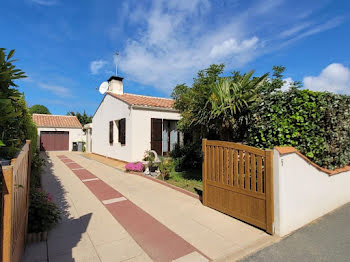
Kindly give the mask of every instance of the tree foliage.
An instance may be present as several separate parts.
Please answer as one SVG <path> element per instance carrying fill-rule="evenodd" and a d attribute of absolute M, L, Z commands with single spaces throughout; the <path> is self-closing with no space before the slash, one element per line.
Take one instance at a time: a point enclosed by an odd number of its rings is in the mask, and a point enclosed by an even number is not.
<path fill-rule="evenodd" d="M 47 107 L 43 105 L 37 104 L 32 106 L 29 109 L 30 114 L 51 114 L 51 113 Z"/>
<path fill-rule="evenodd" d="M 260 77 L 252 77 L 253 71 L 245 74 L 235 71 L 228 77 L 221 77 L 224 65 L 213 65 L 206 69 L 200 71 L 191 88 L 183 84 L 175 87 L 172 95 L 175 100 L 175 108 L 179 110 L 182 116 L 178 126 L 179 129 L 192 136 L 194 143 L 185 143 L 191 146 L 191 150 L 184 150 L 185 146 L 176 150 L 181 154 L 172 154 L 176 156 L 175 162 L 184 158 L 188 162 L 198 162 L 199 155 L 188 153 L 200 150 L 200 143 L 202 138 L 236 141 L 262 148 L 272 148 L 276 146 L 294 146 L 318 165 L 332 169 L 350 164 L 350 96 L 340 95 L 324 92 L 314 92 L 307 90 L 300 90 L 301 82 L 293 82 L 287 91 L 281 91 L 284 83 L 283 76 L 285 68 L 281 66 L 274 66 L 271 75 L 266 74 Z"/>
<path fill-rule="evenodd" d="M 79 112 L 71 112 L 73 111 L 67 112 L 67 115 L 76 116 L 82 125 L 83 127 L 86 123 L 87 124 L 92 122 L 92 117 L 91 115 L 87 115 L 84 109 L 84 112 L 82 114 Z"/>
<path fill-rule="evenodd" d="M 245 135 L 243 125 L 247 124 L 250 114 L 250 109 L 259 98 L 259 92 L 261 92 L 261 86 L 266 82 L 267 74 L 260 77 L 252 77 L 254 71 L 245 74 L 235 71 L 229 76 L 224 77 L 220 76 L 223 72 L 224 68 L 224 64 L 218 65 L 213 64 L 207 69 L 199 71 L 197 78 L 195 78 L 191 88 L 183 84 L 175 87 L 172 96 L 175 100 L 175 108 L 179 110 L 182 116 L 178 126 L 183 132 L 189 132 L 196 129 L 195 133 L 200 139 L 204 137 L 233 141 L 242 139 Z"/>
<path fill-rule="evenodd" d="M 16 87 L 15 80 L 17 80 L 26 77 L 24 73 L 13 64 L 17 60 L 13 60 L 14 50 L 12 50 L 6 55 L 5 49 L 0 48 L 0 124 L 0 139 L 4 145 L 0 147 L 0 157 L 10 159 L 18 152 L 25 142 L 26 139 L 30 139 L 35 146 L 36 142 L 36 138 L 37 134 L 36 127 L 32 120 L 27 108 L 23 94 L 19 93 Z"/>

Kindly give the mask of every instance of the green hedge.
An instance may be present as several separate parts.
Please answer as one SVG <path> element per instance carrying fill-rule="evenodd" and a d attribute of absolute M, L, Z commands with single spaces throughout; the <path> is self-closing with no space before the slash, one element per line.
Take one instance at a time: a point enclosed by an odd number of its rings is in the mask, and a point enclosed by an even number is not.
<path fill-rule="evenodd" d="M 276 92 L 264 98 L 257 106 L 254 112 L 248 133 L 248 144 L 262 148 L 272 148 L 275 146 L 294 146 L 311 160 L 321 166 L 332 169 L 350 164 L 350 96 L 333 94 L 324 92 L 314 92 L 307 90 L 293 89 L 287 92 Z"/>

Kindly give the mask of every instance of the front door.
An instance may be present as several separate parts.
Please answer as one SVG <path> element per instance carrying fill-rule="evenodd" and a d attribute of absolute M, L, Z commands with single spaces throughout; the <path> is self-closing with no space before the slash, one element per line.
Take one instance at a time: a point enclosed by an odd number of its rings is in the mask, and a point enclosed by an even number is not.
<path fill-rule="evenodd" d="M 157 154 L 161 156 L 162 154 L 162 119 L 158 119 L 152 118 L 151 121 L 151 150 L 153 150 L 157 152 Z"/>

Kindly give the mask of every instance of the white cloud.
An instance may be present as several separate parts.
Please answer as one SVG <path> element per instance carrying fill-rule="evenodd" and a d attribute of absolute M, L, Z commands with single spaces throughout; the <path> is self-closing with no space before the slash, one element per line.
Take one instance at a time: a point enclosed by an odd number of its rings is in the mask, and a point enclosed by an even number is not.
<path fill-rule="evenodd" d="M 71 97 L 73 96 L 71 90 L 71 89 L 62 86 L 47 84 L 43 83 L 39 83 L 39 87 L 43 89 L 47 90 L 56 95 L 60 97 Z"/>
<path fill-rule="evenodd" d="M 311 24 L 309 23 L 303 23 L 298 25 L 297 25 L 290 28 L 286 30 L 281 32 L 280 36 L 283 37 L 289 37 L 296 34 L 305 29 L 311 26 Z"/>
<path fill-rule="evenodd" d="M 288 91 L 291 86 L 293 85 L 294 81 L 291 77 L 290 77 L 283 79 L 284 83 L 281 89 L 283 91 Z"/>
<path fill-rule="evenodd" d="M 210 56 L 215 57 L 220 57 L 229 55 L 234 54 L 239 54 L 256 49 L 258 41 L 259 41 L 257 37 L 253 37 L 250 39 L 243 40 L 241 43 L 238 43 L 236 39 L 231 38 L 231 39 L 226 40 L 220 44 L 216 45 L 215 44 L 211 50 L 210 55 Z"/>
<path fill-rule="evenodd" d="M 323 23 L 319 23 L 319 24 L 311 26 L 311 23 L 309 24 L 300 25 L 295 27 L 290 28 L 289 30 L 283 31 L 279 36 L 286 37 L 294 36 L 280 45 L 283 47 L 291 44 L 304 38 L 332 29 L 338 26 L 342 23 L 343 23 L 344 19 L 343 17 L 336 17 L 334 18 L 329 20 Z"/>
<path fill-rule="evenodd" d="M 99 73 L 100 69 L 102 69 L 107 63 L 107 61 L 103 60 L 95 60 L 90 63 L 90 69 L 91 73 L 95 75 Z"/>
<path fill-rule="evenodd" d="M 303 80 L 305 88 L 316 91 L 326 91 L 345 94 L 350 94 L 350 69 L 341 64 L 337 63 L 332 63 L 322 70 L 319 76 L 306 76 Z"/>
<path fill-rule="evenodd" d="M 121 58 L 120 67 L 123 73 L 132 80 L 147 85 L 151 85 L 168 93 L 178 83 L 190 82 L 199 69 L 203 69 L 213 63 L 218 63 L 225 62 L 228 68 L 233 65 L 237 67 L 241 66 L 245 64 L 255 57 L 255 50 L 258 46 L 259 40 L 256 36 L 247 36 L 241 33 L 241 21 L 231 21 L 225 25 L 218 28 L 208 28 L 206 24 L 199 21 L 207 16 L 210 11 L 210 5 L 208 1 L 185 1 L 157 1 L 155 5 L 148 11 L 148 16 L 145 16 L 141 22 L 143 26 L 138 38 L 128 40 L 124 50 L 121 53 Z"/>
<path fill-rule="evenodd" d="M 32 2 L 40 5 L 47 6 L 51 6 L 56 4 L 58 2 L 55 0 L 31 0 Z"/>
<path fill-rule="evenodd" d="M 295 42 L 310 35 L 322 32 L 338 25 L 343 21 L 339 19 L 331 19 L 327 22 L 307 21 L 308 15 L 300 17 L 289 16 L 288 13 L 282 14 L 283 0 L 260 1 L 243 11 L 233 11 L 224 15 L 225 11 L 223 2 L 219 7 L 206 0 L 182 0 L 176 1 L 154 0 L 151 5 L 143 5 L 138 2 L 129 2 L 127 14 L 119 14 L 126 19 L 122 22 L 131 25 L 135 30 L 135 34 L 125 40 L 125 47 L 121 50 L 120 61 L 120 67 L 122 74 L 129 79 L 144 85 L 150 85 L 169 93 L 176 84 L 183 83 L 190 83 L 198 71 L 207 67 L 213 63 L 226 63 L 226 69 L 231 71 L 245 66 L 257 57 L 274 51 L 284 46 Z M 271 26 L 275 22 L 277 7 L 280 17 L 287 18 L 278 20 L 279 25 L 284 22 L 283 26 Z M 294 23 L 294 27 L 281 32 L 281 28 Z M 103 65 L 95 64 L 102 67 Z"/>

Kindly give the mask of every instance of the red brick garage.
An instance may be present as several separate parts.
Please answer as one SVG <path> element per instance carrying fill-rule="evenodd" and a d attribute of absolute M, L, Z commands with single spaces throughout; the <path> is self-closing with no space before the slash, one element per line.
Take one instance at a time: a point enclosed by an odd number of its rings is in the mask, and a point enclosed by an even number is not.
<path fill-rule="evenodd" d="M 41 131 L 40 134 L 40 150 L 43 151 L 68 151 L 69 149 L 69 132 L 67 131 Z"/>

